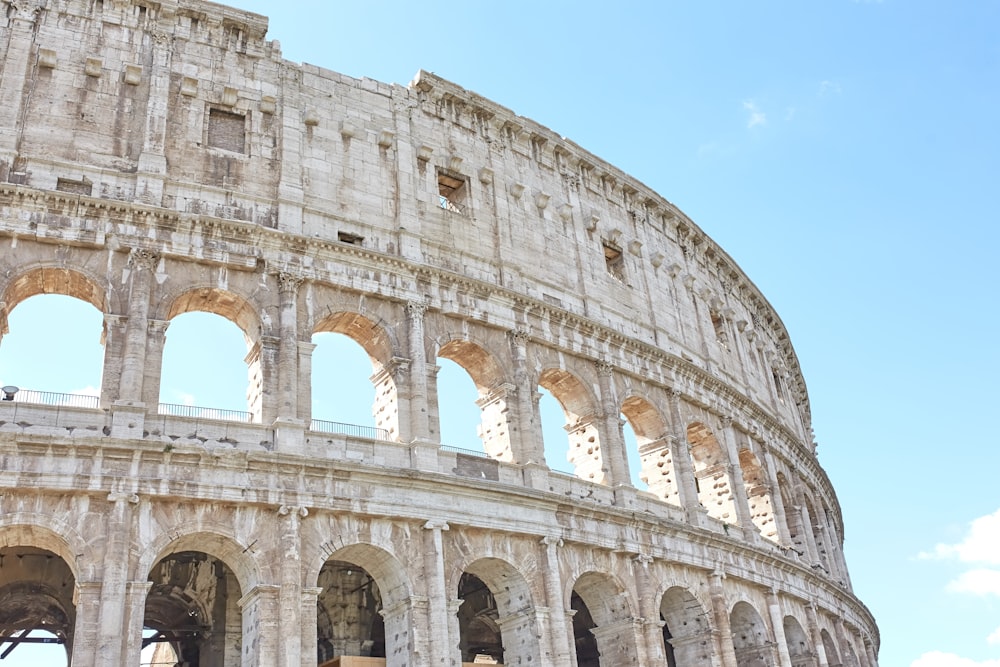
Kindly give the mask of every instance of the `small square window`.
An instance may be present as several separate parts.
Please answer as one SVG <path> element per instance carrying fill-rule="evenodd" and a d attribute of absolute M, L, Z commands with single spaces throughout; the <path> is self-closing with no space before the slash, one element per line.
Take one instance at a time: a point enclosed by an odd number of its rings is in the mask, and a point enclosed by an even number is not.
<path fill-rule="evenodd" d="M 207 142 L 208 146 L 238 153 L 245 153 L 245 116 L 219 109 L 211 108 L 209 112 L 208 121 Z"/>
<path fill-rule="evenodd" d="M 465 214 L 468 197 L 468 188 L 465 180 L 459 176 L 438 170 L 438 177 L 439 206 L 444 209 L 456 213 Z"/>
<path fill-rule="evenodd" d="M 360 246 L 364 240 L 362 236 L 354 234 L 347 232 L 338 232 L 338 241 L 349 244 L 354 245 Z"/>
<path fill-rule="evenodd" d="M 625 281 L 625 269 L 624 258 L 621 249 L 613 245 L 608 242 L 604 242 L 603 248 L 607 271 L 616 279 L 624 283 Z"/>

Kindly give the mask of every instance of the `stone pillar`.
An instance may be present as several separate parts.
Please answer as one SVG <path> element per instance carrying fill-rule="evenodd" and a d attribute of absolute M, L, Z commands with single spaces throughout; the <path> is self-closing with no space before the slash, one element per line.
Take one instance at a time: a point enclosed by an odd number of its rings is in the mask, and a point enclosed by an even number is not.
<path fill-rule="evenodd" d="M 129 665 L 140 665 L 142 642 L 142 633 L 145 617 L 145 605 L 148 594 L 153 584 L 149 581 L 131 581 L 126 583 L 125 600 L 125 607 L 126 621 L 123 629 L 125 646 L 123 654 L 122 664 Z"/>
<path fill-rule="evenodd" d="M 31 0 L 9 4 L 9 11 L 7 48 L 4 57 L 3 75 L 0 79 L 0 108 L 4 109 L 0 123 L 0 176 L 4 182 L 8 179 L 16 158 L 21 136 L 21 126 L 26 98 L 27 82 L 34 79 L 32 56 L 35 27 L 46 3 L 42 0 Z"/>
<path fill-rule="evenodd" d="M 142 398 L 142 384 L 145 368 L 148 323 L 147 319 L 150 302 L 152 275 L 159 261 L 159 253 L 141 248 L 133 248 L 130 254 L 130 292 L 125 336 L 121 378 L 118 395 L 118 401 L 129 403 L 140 403 Z"/>
<path fill-rule="evenodd" d="M 733 640 L 728 607 L 722 583 L 723 575 L 722 571 L 716 570 L 710 576 L 710 595 L 717 636 L 719 654 L 721 658 L 722 667 L 738 667 Z"/>
<path fill-rule="evenodd" d="M 142 402 L 154 412 L 159 403 L 160 388 L 162 372 L 162 360 L 167 329 L 171 321 L 167 320 L 148 320 L 147 335 L 147 342 Z"/>
<path fill-rule="evenodd" d="M 642 626 L 648 664 L 653 665 L 663 665 L 666 660 L 663 633 L 665 622 L 661 620 L 659 611 L 654 594 L 657 588 L 649 573 L 649 566 L 653 559 L 650 555 L 640 554 L 633 559 L 633 566 L 636 572 L 636 580 L 640 613 L 642 617 Z"/>
<path fill-rule="evenodd" d="M 300 520 L 309 515 L 306 507 L 291 507 L 283 505 L 278 510 L 280 529 L 279 548 L 280 558 L 280 580 L 278 631 L 281 638 L 276 663 L 278 667 L 302 667 L 302 638 L 301 634 L 303 590 L 302 589 Z M 315 659 L 315 650 L 311 651 Z"/>
<path fill-rule="evenodd" d="M 301 650 L 301 667 L 317 667 L 318 659 L 317 651 L 318 643 L 318 627 L 317 600 L 323 589 L 319 587 L 302 587 L 301 592 L 300 634 Z"/>
<path fill-rule="evenodd" d="M 406 306 L 407 313 L 410 363 L 409 370 L 410 434 L 412 440 L 429 440 L 429 413 L 427 387 L 427 364 L 424 340 L 424 327 L 423 318 L 427 308 L 426 304 L 410 301 Z"/>
<path fill-rule="evenodd" d="M 298 364 L 299 355 L 297 318 L 298 288 L 302 281 L 300 277 L 285 272 L 277 273 L 280 303 L 279 312 L 279 342 L 277 372 L 277 419 L 296 420 L 298 416 L 297 398 Z"/>
<path fill-rule="evenodd" d="M 802 525 L 803 541 L 807 549 L 808 562 L 812 565 L 821 564 L 818 553 L 817 547 L 813 533 L 813 527 L 810 514 L 802 496 L 801 491 L 798 495 L 798 509 Z"/>
<path fill-rule="evenodd" d="M 103 578 L 100 594 L 100 608 L 97 631 L 99 640 L 96 646 L 94 665 L 98 666 L 117 667 L 123 663 L 123 655 L 126 645 L 126 611 L 129 607 L 127 599 L 127 577 L 131 547 L 133 506 L 140 501 L 137 495 L 125 493 L 111 493 L 107 499 L 111 504 L 105 531 L 106 539 Z"/>
<path fill-rule="evenodd" d="M 778 598 L 774 589 L 769 589 L 767 595 L 767 602 L 769 615 L 772 627 L 778 655 L 778 663 L 780 667 L 792 667 L 792 665 L 787 643 L 787 639 L 784 630 L 784 622 Z"/>
<path fill-rule="evenodd" d="M 267 335 L 262 335 L 244 358 L 248 368 L 248 408 L 255 423 L 266 424 L 273 424 L 277 417 L 276 400 L 274 400 L 272 388 L 275 384 L 276 368 L 280 345 L 280 339 L 276 337 Z"/>
<path fill-rule="evenodd" d="M 243 596 L 237 603 L 241 613 L 242 627 L 242 650 L 241 667 L 268 667 L 279 664 L 278 659 L 279 595 L 281 587 L 272 585 L 258 585 Z"/>
<path fill-rule="evenodd" d="M 530 374 L 527 367 L 527 343 L 529 339 L 528 331 L 521 330 L 512 330 L 507 333 L 511 346 L 514 369 L 515 399 L 516 408 L 510 422 L 510 427 L 516 434 L 512 441 L 517 448 L 516 455 L 517 461 L 523 464 L 545 466 L 544 443 L 541 431 L 537 426 L 538 422 L 532 398 L 535 388 L 531 383 Z"/>
<path fill-rule="evenodd" d="M 731 417 L 725 416 L 720 419 L 721 432 L 724 447 L 730 462 L 729 472 L 732 482 L 732 490 L 734 497 L 734 505 L 737 516 L 737 520 L 746 540 L 751 543 L 758 543 L 760 535 L 759 530 L 752 520 L 746 487 L 739 459 L 739 455 L 733 431 L 733 422 Z"/>
<path fill-rule="evenodd" d="M 863 637 L 864 649 L 868 659 L 869 667 L 878 667 L 877 655 L 872 641 L 870 637 Z"/>
<path fill-rule="evenodd" d="M 821 630 L 819 626 L 816 610 L 812 603 L 808 602 L 806 604 L 807 621 L 810 637 L 813 644 L 813 650 L 817 657 L 817 663 L 818 667 L 830 667 L 822 638 Z"/>
<path fill-rule="evenodd" d="M 423 526 L 428 532 L 425 536 L 424 565 L 424 576 L 427 583 L 428 598 L 430 607 L 428 611 L 429 663 L 430 667 L 450 667 L 458 661 L 454 657 L 458 653 L 457 638 L 450 636 L 450 621 L 448 603 L 454 596 L 446 590 L 442 532 L 449 530 L 448 523 L 439 521 L 429 521 Z"/>
<path fill-rule="evenodd" d="M 638 640 L 641 634 L 638 623 L 635 619 L 625 618 L 609 624 L 595 627 L 591 631 L 596 640 L 601 659 L 601 664 L 613 665 L 617 667 L 643 667 L 649 664 L 639 652 L 643 647 Z"/>
<path fill-rule="evenodd" d="M 673 449 L 672 456 L 678 481 L 678 493 L 680 502 L 687 514 L 690 523 L 697 526 L 704 525 L 707 514 L 707 510 L 701 505 L 695 483 L 695 476 L 690 451 L 687 440 L 687 433 L 680 409 L 680 401 L 681 393 L 676 390 L 668 390 L 668 397 L 669 410 L 673 433 L 670 437 L 670 443 Z"/>
<path fill-rule="evenodd" d="M 297 342 L 298 357 L 297 402 L 297 418 L 302 421 L 306 429 L 310 428 L 310 424 L 312 417 L 311 391 L 312 387 L 311 379 L 312 371 L 312 356 L 316 346 L 313 342 Z"/>
<path fill-rule="evenodd" d="M 127 316 L 109 314 L 105 314 L 103 335 L 104 353 L 100 403 L 101 407 L 107 409 L 116 401 L 119 395 L 122 369 L 122 358 L 127 321 Z"/>
<path fill-rule="evenodd" d="M 138 161 L 136 192 L 137 198 L 142 202 L 161 207 L 166 171 L 165 142 L 169 104 L 169 94 L 171 70 L 171 39 L 166 33 L 155 30 L 146 33 L 143 39 L 151 41 L 151 65 L 149 75 L 149 93 L 145 111 L 146 119 L 143 146 Z"/>
<path fill-rule="evenodd" d="M 99 630 L 99 619 L 101 611 L 102 582 L 77 582 L 75 593 L 76 620 L 73 630 L 73 642 L 70 658 L 70 664 L 74 667 L 96 667 L 97 661 L 98 643 L 101 637 Z"/>
<path fill-rule="evenodd" d="M 776 465 L 770 452 L 765 446 L 762 451 L 771 491 L 771 498 L 779 540 L 779 544 L 787 549 L 793 546 L 788 526 L 787 516 L 777 476 Z"/>
<path fill-rule="evenodd" d="M 545 562 L 546 568 L 543 575 L 547 602 L 550 610 L 551 626 L 550 640 L 552 660 L 552 667 L 571 667 L 574 654 L 569 650 L 572 643 L 572 618 L 567 607 L 563 593 L 563 584 L 560 570 L 558 548 L 562 547 L 563 542 L 559 537 L 547 536 L 540 541 L 545 547 Z"/>
<path fill-rule="evenodd" d="M 609 484 L 614 487 L 631 485 L 622 429 L 623 425 L 620 415 L 620 408 L 612 380 L 614 368 L 611 364 L 599 361 L 596 365 L 600 391 L 601 413 L 603 427 L 601 431 L 601 449 L 605 467 L 609 470 Z"/>

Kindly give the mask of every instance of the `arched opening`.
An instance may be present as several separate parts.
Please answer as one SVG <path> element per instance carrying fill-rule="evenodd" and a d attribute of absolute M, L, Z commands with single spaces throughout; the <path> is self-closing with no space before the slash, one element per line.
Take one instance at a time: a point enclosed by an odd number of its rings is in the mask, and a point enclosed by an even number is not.
<path fill-rule="evenodd" d="M 704 608 L 690 592 L 680 587 L 672 587 L 663 596 L 660 607 L 660 618 L 664 622 L 663 635 L 668 667 L 687 667 L 712 664 L 712 637 L 707 615 Z"/>
<path fill-rule="evenodd" d="M 538 387 L 537 397 L 538 405 L 538 412 L 541 424 L 545 462 L 550 470 L 567 474 L 574 475 L 574 467 L 569 458 L 569 444 L 564 426 L 565 422 L 564 412 L 558 401 L 544 388 Z"/>
<path fill-rule="evenodd" d="M 5 332 L 0 312 L 0 368 L 2 372 L 0 384 L 20 387 L 15 399 L 21 401 L 96 408 L 101 391 L 104 356 L 104 317 L 102 312 L 91 304 L 77 297 L 55 294 L 40 294 L 28 297 L 13 307 L 7 317 Z"/>
<path fill-rule="evenodd" d="M 372 575 L 361 566 L 347 561 L 328 560 L 321 569 L 317 584 L 322 590 L 317 599 L 317 656 L 320 664 L 340 656 L 357 656 L 385 658 L 386 652 L 385 627 L 381 613 L 383 605 L 380 590 Z"/>
<path fill-rule="evenodd" d="M 844 644 L 844 667 L 860 667 L 859 659 L 850 641 L 848 639 Z"/>
<path fill-rule="evenodd" d="M 149 637 L 143 640 L 143 644 L 168 643 L 178 662 L 194 667 L 223 667 L 240 663 L 242 640 L 242 613 L 238 603 L 242 596 L 240 584 L 230 567 L 223 561 L 209 554 L 197 551 L 179 551 L 162 558 L 151 570 L 148 578 L 152 585 L 147 595 L 143 624 Z"/>
<path fill-rule="evenodd" d="M 345 656 L 383 658 L 387 667 L 404 667 L 409 664 L 411 616 L 410 593 L 403 566 L 388 552 L 369 544 L 354 544 L 335 551 L 322 565 L 316 582 L 320 592 L 317 598 L 317 655 L 319 666 Z"/>
<path fill-rule="evenodd" d="M 441 370 L 438 377 L 437 403 L 442 443 L 460 446 L 473 441 L 472 433 L 480 440 L 475 448 L 484 451 L 490 458 L 510 462 L 516 459 L 511 443 L 508 415 L 513 386 L 505 381 L 503 370 L 492 356 L 477 344 L 466 340 L 450 340 L 439 349 L 438 358 Z M 469 396 L 473 397 L 470 405 Z"/>
<path fill-rule="evenodd" d="M 504 650 L 501 630 L 499 626 L 499 614 L 496 601 L 488 586 L 476 575 L 466 572 L 461 575 L 458 590 L 458 599 L 462 601 L 457 612 L 459 621 L 460 639 L 459 646 L 463 663 L 504 664 Z"/>
<path fill-rule="evenodd" d="M 801 515 L 798 502 L 795 502 L 789 482 L 782 472 L 778 472 L 776 476 L 783 507 L 785 508 L 786 522 L 793 548 L 799 556 L 805 557 L 808 553 L 808 548 L 805 541 L 806 537 L 803 529 Z"/>
<path fill-rule="evenodd" d="M 793 667 L 815 667 L 816 663 L 811 645 L 802 626 L 794 616 L 786 616 L 783 621 L 783 627 L 788 651 Z"/>
<path fill-rule="evenodd" d="M 7 659 L 9 655 L 17 662 L 18 657 L 31 658 L 32 664 L 67 665 L 71 654 L 76 616 L 74 597 L 76 582 L 72 570 L 60 556 L 48 550 L 27 546 L 0 547 L 0 637 L 6 638 L 0 643 L 0 658 Z"/>
<path fill-rule="evenodd" d="M 338 312 L 327 315 L 315 325 L 311 342 L 316 345 L 312 353 L 310 368 L 311 384 L 300 388 L 300 396 L 311 395 L 311 401 L 301 401 L 299 409 L 302 417 L 312 416 L 314 429 L 338 431 L 336 424 L 378 428 L 390 440 L 399 439 L 399 398 L 394 374 L 398 370 L 390 340 L 383 328 L 364 316 L 354 312 Z M 300 363 L 300 375 L 306 377 L 306 368 Z M 307 403 L 311 411 L 310 416 L 304 413 Z"/>
<path fill-rule="evenodd" d="M 214 288 L 199 288 L 183 293 L 172 302 L 166 316 L 170 326 L 164 334 L 159 391 L 160 413 L 203 418 L 261 422 L 263 418 L 265 385 L 271 378 L 265 378 L 268 353 L 261 349 L 259 316 L 249 303 L 235 294 Z"/>
<path fill-rule="evenodd" d="M 153 628 L 144 627 L 142 645 L 140 656 L 140 667 L 173 667 L 180 662 L 180 656 L 176 645 L 177 639 Z"/>
<path fill-rule="evenodd" d="M 763 620 L 758 613 L 750 604 L 741 601 L 735 604 L 730 615 L 730 621 L 732 633 L 732 640 L 738 667 L 775 667 L 768 632 Z"/>
<path fill-rule="evenodd" d="M 687 439 L 690 447 L 696 486 L 700 503 L 706 508 L 708 515 L 731 524 L 737 524 L 737 519 L 727 459 L 711 430 L 704 423 L 696 422 L 687 426 Z"/>
<path fill-rule="evenodd" d="M 570 606 L 575 613 L 573 617 L 573 628 L 577 659 L 577 667 L 614 667 L 637 664 L 636 634 L 631 620 L 633 616 L 626 595 L 612 578 L 607 575 L 589 571 L 576 580 L 571 595 Z"/>
<path fill-rule="evenodd" d="M 621 413 L 634 434 L 634 444 L 626 441 L 630 456 L 630 470 L 637 471 L 643 486 L 636 488 L 645 488 L 664 501 L 680 507 L 677 481 L 667 431 L 667 425 L 657 409 L 646 399 L 636 396 L 630 396 L 622 404 Z M 633 453 L 638 460 L 632 460 Z"/>
<path fill-rule="evenodd" d="M 840 657 L 840 652 L 837 650 L 836 645 L 828 631 L 824 629 L 821 632 L 821 638 L 829 667 L 843 667 Z"/>
<path fill-rule="evenodd" d="M 458 588 L 458 599 L 462 601 L 457 611 L 462 661 L 466 663 L 523 665 L 540 664 L 541 656 L 537 633 L 537 620 L 529 586 L 525 577 L 507 562 L 494 558 L 485 558 L 470 564 L 461 575 Z"/>
<path fill-rule="evenodd" d="M 810 528 L 820 564 L 827 574 L 832 574 L 831 561 L 826 542 L 826 532 L 823 525 L 824 517 L 816 511 L 816 507 L 809 497 L 803 494 L 803 502 L 811 524 Z"/>
<path fill-rule="evenodd" d="M 607 482 L 596 419 L 593 398 L 584 385 L 573 375 L 561 369 L 547 369 L 539 376 L 539 386 L 548 391 L 561 407 L 565 424 L 564 428 L 568 436 L 568 450 L 567 457 L 573 468 L 574 474 L 579 478 L 601 484 Z"/>
<path fill-rule="evenodd" d="M 765 538 L 777 543 L 779 539 L 772 503 L 770 491 L 767 482 L 766 474 L 759 460 L 749 449 L 742 449 L 739 453 L 740 466 L 747 494 L 751 518 L 758 530 Z"/>

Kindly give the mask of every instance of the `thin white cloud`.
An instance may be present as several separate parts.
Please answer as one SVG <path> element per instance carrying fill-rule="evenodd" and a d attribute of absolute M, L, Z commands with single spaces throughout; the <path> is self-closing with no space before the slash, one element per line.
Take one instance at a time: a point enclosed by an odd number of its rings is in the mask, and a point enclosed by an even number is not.
<path fill-rule="evenodd" d="M 81 389 L 74 390 L 68 393 L 76 395 L 91 396 L 100 397 L 100 390 L 92 386 L 88 385 L 88 386 Z"/>
<path fill-rule="evenodd" d="M 987 637 L 987 643 L 993 645 L 1000 645 L 1000 627 L 999 627 Z"/>
<path fill-rule="evenodd" d="M 910 664 L 910 667 L 1000 667 L 1000 660 L 993 660 L 979 661 L 963 658 L 954 654 L 937 651 L 933 651 L 928 653 L 923 654 Z"/>
<path fill-rule="evenodd" d="M 956 579 L 947 584 L 946 589 L 951 592 L 966 593 L 982 596 L 995 595 L 1000 597 L 1000 570 L 986 569 L 974 569 L 963 573 Z"/>
<path fill-rule="evenodd" d="M 766 125 L 767 121 L 766 114 L 760 110 L 753 100 L 743 101 L 743 109 L 749 113 L 747 124 L 748 129 L 749 128 Z"/>
<path fill-rule="evenodd" d="M 990 565 L 1000 565 L 1000 508 L 992 514 L 977 518 L 971 522 L 968 534 L 962 541 L 956 544 L 937 544 L 932 552 L 921 553 L 919 557 L 923 558 L 946 559 L 954 559 L 966 563 L 976 563 Z"/>
<path fill-rule="evenodd" d="M 821 97 L 829 95 L 839 95 L 842 91 L 841 85 L 838 82 L 829 80 L 824 80 L 820 82 L 819 94 Z"/>

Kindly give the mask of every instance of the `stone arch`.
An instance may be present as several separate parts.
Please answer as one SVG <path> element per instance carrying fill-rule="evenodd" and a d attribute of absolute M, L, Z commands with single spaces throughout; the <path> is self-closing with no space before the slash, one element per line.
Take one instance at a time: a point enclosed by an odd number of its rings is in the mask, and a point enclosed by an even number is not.
<path fill-rule="evenodd" d="M 576 612 L 573 617 L 573 628 L 577 657 L 577 667 L 613 667 L 638 665 L 638 650 L 636 638 L 634 606 L 622 585 L 610 575 L 589 570 L 576 579 L 571 592 L 570 607 Z"/>
<path fill-rule="evenodd" d="M 775 514 L 766 472 L 757 456 L 748 448 L 744 448 L 739 451 L 739 462 L 742 475 L 747 494 L 748 503 L 752 521 L 762 536 L 778 544 L 779 537 L 775 521 Z"/>
<path fill-rule="evenodd" d="M 413 624 L 410 583 L 405 568 L 393 554 L 371 543 L 356 543 L 337 549 L 326 557 L 314 580 L 321 591 L 317 599 L 317 653 L 320 661 L 339 655 L 363 655 L 385 658 L 388 667 L 401 667 L 406 664 L 409 655 L 410 631 Z M 339 607 L 342 618 L 333 619 Z M 334 625 L 343 636 L 335 637 Z M 360 602 L 354 599 L 361 593 Z"/>
<path fill-rule="evenodd" d="M 485 451 L 491 458 L 511 462 L 519 458 L 513 448 L 508 417 L 513 388 L 504 369 L 495 356 L 481 345 L 466 338 L 453 338 L 440 344 L 436 356 L 453 361 L 467 373 L 476 387 L 478 394 L 477 404 L 481 410 L 481 421 L 479 435 Z"/>
<path fill-rule="evenodd" d="M 459 597 L 465 600 L 458 610 L 463 661 L 474 662 L 474 646 L 468 646 L 466 638 L 474 623 L 480 623 L 498 633 L 501 640 L 502 654 L 496 657 L 501 663 L 514 665 L 541 664 L 541 652 L 538 634 L 538 621 L 530 585 L 526 577 L 514 566 L 505 560 L 494 557 L 485 557 L 471 562 L 465 567 L 459 582 Z M 470 575 L 483 584 L 487 590 L 475 596 L 462 597 L 463 583 L 467 582 Z"/>
<path fill-rule="evenodd" d="M 149 575 L 155 564 L 171 554 L 186 551 L 203 552 L 220 560 L 232 569 L 242 591 L 248 592 L 263 583 L 263 574 L 257 563 L 249 554 L 249 545 L 243 544 L 220 530 L 212 530 L 204 529 L 189 533 L 178 534 L 178 531 L 169 529 L 160 533 L 139 555 L 136 565 L 137 579 L 144 579 Z"/>
<path fill-rule="evenodd" d="M 860 662 L 852 641 L 848 636 L 843 639 L 843 667 L 860 667 Z"/>
<path fill-rule="evenodd" d="M 687 425 L 687 438 L 690 449 L 699 501 L 706 509 L 709 516 L 735 525 L 738 521 L 736 513 L 732 482 L 729 472 L 729 461 L 711 429 L 705 423 L 696 421 Z"/>
<path fill-rule="evenodd" d="M 399 369 L 402 356 L 397 353 L 398 347 L 389 328 L 361 313 L 349 310 L 329 311 L 312 325 L 312 334 L 333 333 L 344 335 L 359 345 L 369 357 L 372 367 L 371 381 L 375 389 L 375 394 L 372 412 L 377 428 L 385 429 L 391 439 L 400 437 L 400 398 L 396 375 Z M 310 384 L 302 377 L 299 388 L 300 411 L 310 406 L 312 392 Z"/>
<path fill-rule="evenodd" d="M 664 622 L 663 635 L 668 667 L 686 667 L 690 665 L 713 665 L 713 637 L 708 613 L 699 601 L 688 589 L 676 585 L 665 592 L 660 602 L 660 619 Z"/>
<path fill-rule="evenodd" d="M 636 438 L 641 465 L 640 477 L 648 486 L 649 491 L 670 504 L 680 506 L 677 476 L 669 441 L 667 423 L 663 416 L 650 400 L 636 394 L 631 394 L 622 402 L 621 411 L 631 426 Z"/>
<path fill-rule="evenodd" d="M 67 524 L 52 516 L 45 514 L 28 514 L 21 513 L 0 517 L 0 548 L 15 546 L 29 546 L 52 552 L 66 562 L 77 582 L 91 582 L 99 579 L 98 570 L 103 566 L 98 556 L 87 542 L 78 532 Z"/>
<path fill-rule="evenodd" d="M 838 649 L 830 633 L 824 628 L 821 632 L 821 638 L 829 667 L 844 667 L 840 657 L 841 653 Z"/>
<path fill-rule="evenodd" d="M 108 305 L 117 306 L 117 299 L 100 285 L 103 280 L 78 268 L 67 268 L 62 266 L 40 265 L 25 269 L 9 279 L 3 287 L 0 300 L 8 313 L 19 303 L 30 297 L 42 294 L 57 294 L 69 296 L 82 300 L 92 305 L 103 313 L 113 312 Z"/>
<path fill-rule="evenodd" d="M 602 451 L 597 421 L 597 403 L 592 393 L 576 375 L 559 368 L 546 368 L 539 374 L 538 385 L 549 391 L 562 408 L 566 419 L 565 429 L 569 436 L 569 446 L 568 459 L 574 466 L 576 476 L 602 485 L 608 481 L 604 455 Z"/>
<path fill-rule="evenodd" d="M 783 627 L 788 651 L 793 667 L 816 667 L 815 654 L 810 641 L 803 627 L 794 616 L 789 615 L 784 618 Z"/>
<path fill-rule="evenodd" d="M 753 606 L 743 600 L 735 604 L 730 614 L 730 621 L 733 645 L 737 661 L 737 667 L 774 667 L 774 657 L 772 652 L 768 629 L 763 619 Z"/>

